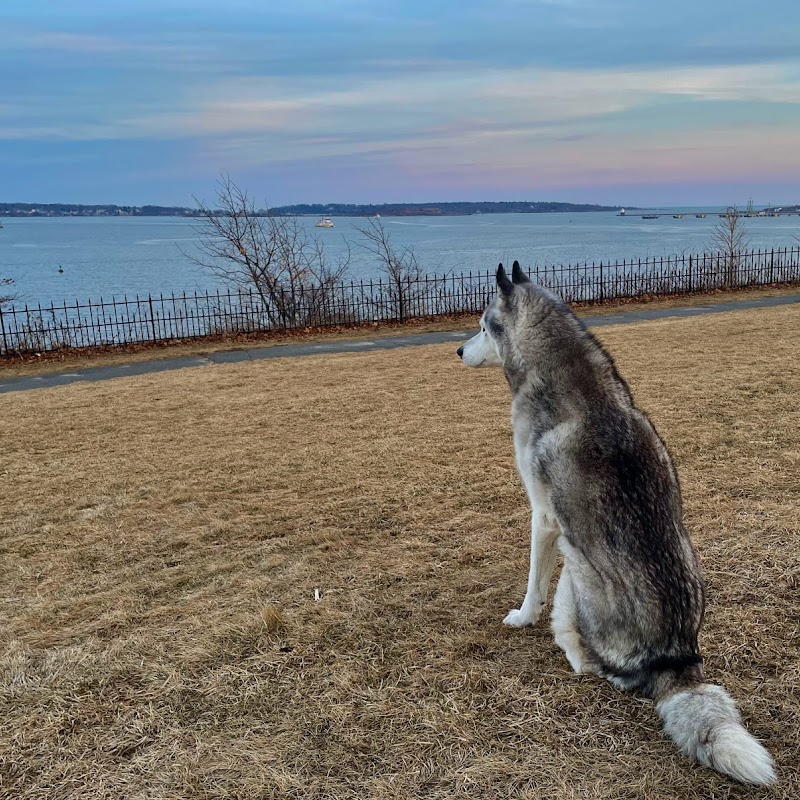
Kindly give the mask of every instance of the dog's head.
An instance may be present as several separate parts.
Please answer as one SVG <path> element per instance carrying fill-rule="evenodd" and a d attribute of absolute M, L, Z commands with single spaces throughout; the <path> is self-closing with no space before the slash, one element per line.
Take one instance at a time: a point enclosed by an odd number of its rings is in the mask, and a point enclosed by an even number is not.
<path fill-rule="evenodd" d="M 501 262 L 498 267 L 496 275 L 498 294 L 489 305 L 482 316 L 480 324 L 481 331 L 456 350 L 464 364 L 471 367 L 502 366 L 508 349 L 508 330 L 512 323 L 517 298 L 525 284 L 532 284 L 516 260 L 512 267 L 512 276 L 510 280 Z"/>

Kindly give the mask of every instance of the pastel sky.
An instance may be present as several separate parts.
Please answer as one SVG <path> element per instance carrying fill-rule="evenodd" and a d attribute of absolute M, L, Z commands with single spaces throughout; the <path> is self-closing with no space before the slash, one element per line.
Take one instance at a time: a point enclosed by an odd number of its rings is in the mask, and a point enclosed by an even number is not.
<path fill-rule="evenodd" d="M 224 171 L 270 205 L 298 202 L 358 202 L 528 199 L 651 205 L 800 202 L 800 1 L 662 0 L 325 0 L 58 0 L 1 0 L 0 21 L 0 201 L 192 204 L 192 195 L 211 198 L 216 177 Z"/>

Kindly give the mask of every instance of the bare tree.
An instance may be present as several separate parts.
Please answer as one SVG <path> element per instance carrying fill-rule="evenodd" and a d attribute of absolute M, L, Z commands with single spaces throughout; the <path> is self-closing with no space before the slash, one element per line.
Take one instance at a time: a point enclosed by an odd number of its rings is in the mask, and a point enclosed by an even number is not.
<path fill-rule="evenodd" d="M 13 286 L 15 282 L 13 278 L 0 278 L 0 308 L 1 308 L 17 299 L 16 295 L 13 293 L 8 293 L 7 287 Z"/>
<path fill-rule="evenodd" d="M 420 281 L 425 278 L 425 273 L 420 265 L 412 247 L 406 246 L 396 250 L 380 219 L 368 218 L 364 226 L 356 228 L 365 239 L 358 245 L 377 257 L 380 272 L 386 276 L 388 285 L 387 297 L 390 314 L 402 323 L 410 316 L 415 302 L 421 295 Z"/>
<path fill-rule="evenodd" d="M 724 259 L 726 285 L 733 286 L 738 282 L 739 262 L 743 253 L 749 245 L 748 233 L 739 210 L 734 206 L 728 208 L 725 214 L 721 215 L 712 232 L 711 241 L 712 249 L 720 254 L 720 257 Z"/>
<path fill-rule="evenodd" d="M 339 285 L 345 276 L 349 265 L 349 250 L 346 257 L 334 263 L 328 261 L 322 242 L 308 231 L 296 216 L 281 217 L 256 209 L 250 196 L 233 182 L 229 176 L 223 174 L 218 181 L 215 209 L 196 199 L 202 219 L 196 226 L 198 254 L 183 252 L 192 262 L 207 269 L 228 284 L 255 294 L 272 325 L 294 327 L 328 323 L 328 309 Z"/>

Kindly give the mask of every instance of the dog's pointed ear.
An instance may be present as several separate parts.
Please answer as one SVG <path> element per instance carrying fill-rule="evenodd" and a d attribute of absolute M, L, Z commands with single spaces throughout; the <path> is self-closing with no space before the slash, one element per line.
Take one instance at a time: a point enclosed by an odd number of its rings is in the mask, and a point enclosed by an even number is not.
<path fill-rule="evenodd" d="M 502 263 L 498 265 L 496 276 L 498 290 L 506 297 L 509 297 L 513 291 L 514 287 L 512 282 L 508 277 Z"/>
<path fill-rule="evenodd" d="M 529 283 L 530 281 L 528 277 L 522 269 L 518 261 L 514 260 L 512 268 L 512 282 L 515 284 Z"/>

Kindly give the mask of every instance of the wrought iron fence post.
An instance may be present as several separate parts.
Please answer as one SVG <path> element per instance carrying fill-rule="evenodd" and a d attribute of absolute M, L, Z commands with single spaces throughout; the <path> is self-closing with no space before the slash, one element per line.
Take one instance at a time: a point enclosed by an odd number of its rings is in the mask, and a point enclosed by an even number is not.
<path fill-rule="evenodd" d="M 9 350 L 8 347 L 7 337 L 2 309 L 2 305 L 0 303 L 0 327 L 2 330 L 2 334 L 4 353 L 8 354 Z"/>
<path fill-rule="evenodd" d="M 403 282 L 401 276 L 396 282 L 398 293 L 398 312 L 399 322 L 402 323 L 404 322 L 404 306 L 405 296 L 403 290 Z"/>
<path fill-rule="evenodd" d="M 153 343 L 157 343 L 155 323 L 154 310 L 152 300 L 152 296 L 148 294 L 148 301 L 150 313 L 150 317 Z"/>
<path fill-rule="evenodd" d="M 604 303 L 604 294 L 605 296 L 604 287 L 604 276 L 603 263 L 604 262 L 600 261 L 599 269 L 600 277 L 599 291 L 600 297 L 600 303 Z"/>

